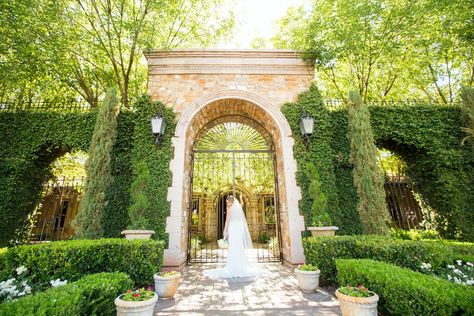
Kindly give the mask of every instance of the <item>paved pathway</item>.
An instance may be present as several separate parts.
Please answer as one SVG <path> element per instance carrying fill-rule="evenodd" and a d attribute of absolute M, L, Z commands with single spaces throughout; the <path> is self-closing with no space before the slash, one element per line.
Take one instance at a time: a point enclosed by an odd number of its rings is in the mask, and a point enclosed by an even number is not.
<path fill-rule="evenodd" d="M 299 290 L 294 273 L 288 268 L 280 264 L 259 264 L 265 271 L 264 275 L 255 279 L 241 279 L 213 280 L 203 276 L 202 270 L 216 267 L 216 265 L 189 265 L 182 270 L 182 280 L 174 299 L 170 300 L 159 300 L 155 309 L 155 315 L 250 315 L 254 316 L 265 315 L 341 315 L 337 300 L 327 293 L 321 290 L 313 294 L 304 293 Z"/>

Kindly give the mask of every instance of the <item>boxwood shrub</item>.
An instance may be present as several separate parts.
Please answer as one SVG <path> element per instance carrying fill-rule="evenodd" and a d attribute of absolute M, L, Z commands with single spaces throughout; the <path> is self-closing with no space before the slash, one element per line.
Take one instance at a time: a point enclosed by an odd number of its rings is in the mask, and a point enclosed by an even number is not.
<path fill-rule="evenodd" d="M 63 280 L 75 281 L 86 275 L 101 272 L 124 272 L 130 276 L 135 285 L 142 286 L 152 283 L 153 274 L 161 270 L 163 254 L 163 242 L 150 240 L 102 239 L 96 240 L 78 240 L 54 242 L 44 244 L 19 246 L 10 248 L 3 255 L 3 271 L 0 275 L 14 275 L 16 267 L 25 266 L 28 270 L 28 275 L 33 284 L 47 285 L 51 280 L 59 278 Z"/>
<path fill-rule="evenodd" d="M 379 303 L 379 311 L 387 315 L 474 315 L 474 288 L 454 283 L 390 264 L 367 259 L 337 259 L 336 263 L 337 269 L 337 279 L 341 285 L 356 285 L 361 284 L 378 294 L 380 298 Z"/>
<path fill-rule="evenodd" d="M 306 260 L 306 262 L 318 266 L 321 271 L 320 281 L 322 285 L 333 284 L 336 280 L 336 271 L 335 260 L 339 258 L 367 258 L 392 263 L 398 266 L 408 268 L 414 270 L 420 270 L 422 262 L 430 263 L 434 269 L 444 267 L 448 264 L 452 264 L 457 259 L 461 259 L 465 261 L 474 261 L 474 243 L 465 243 L 442 241 L 420 241 L 400 240 L 379 236 L 337 236 L 335 237 L 312 237 L 303 239 L 303 243 Z"/>
<path fill-rule="evenodd" d="M 86 276 L 78 281 L 29 296 L 6 303 L 0 305 L 0 315 L 22 316 L 29 315 L 38 315 L 36 316 L 49 315 L 54 316 L 59 315 L 114 315 L 115 311 L 114 299 L 120 294 L 124 292 L 132 286 L 132 282 L 126 273 L 99 273 Z"/>

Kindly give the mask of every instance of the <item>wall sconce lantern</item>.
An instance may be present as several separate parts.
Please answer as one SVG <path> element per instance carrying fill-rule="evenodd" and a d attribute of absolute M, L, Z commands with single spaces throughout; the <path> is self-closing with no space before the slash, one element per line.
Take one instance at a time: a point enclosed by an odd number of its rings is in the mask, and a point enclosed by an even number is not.
<path fill-rule="evenodd" d="M 153 117 L 151 119 L 152 132 L 155 138 L 155 143 L 157 147 L 159 146 L 161 139 L 163 136 L 165 131 L 166 125 L 166 121 L 162 113 L 160 113 L 160 114 Z"/>
<path fill-rule="evenodd" d="M 303 111 L 303 112 L 298 124 L 306 146 L 308 146 L 310 141 L 310 138 L 313 133 L 314 127 L 314 121 L 315 121 L 314 117 L 310 116 L 310 115 Z"/>

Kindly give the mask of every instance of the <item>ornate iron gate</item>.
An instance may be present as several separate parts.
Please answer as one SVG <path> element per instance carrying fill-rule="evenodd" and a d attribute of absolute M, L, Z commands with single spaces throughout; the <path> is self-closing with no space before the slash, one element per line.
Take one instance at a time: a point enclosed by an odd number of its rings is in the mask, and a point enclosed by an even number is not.
<path fill-rule="evenodd" d="M 280 221 L 278 209 L 278 195 L 276 182 L 275 157 L 274 151 L 270 149 L 255 149 L 251 150 L 239 149 L 201 149 L 196 146 L 192 156 L 192 171 L 190 191 L 188 242 L 188 262 L 195 263 L 225 262 L 227 250 L 218 248 L 217 240 L 222 238 L 226 215 L 225 200 L 227 196 L 232 195 L 239 199 L 244 210 L 253 242 L 254 249 L 249 251 L 250 259 L 255 262 L 277 262 L 282 260 L 281 246 Z"/>

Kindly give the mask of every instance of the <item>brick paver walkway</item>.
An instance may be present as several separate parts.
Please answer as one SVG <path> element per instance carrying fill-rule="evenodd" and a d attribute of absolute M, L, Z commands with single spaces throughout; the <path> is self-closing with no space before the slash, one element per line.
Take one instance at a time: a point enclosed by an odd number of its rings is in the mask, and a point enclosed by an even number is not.
<path fill-rule="evenodd" d="M 340 315 L 339 305 L 336 299 L 327 293 L 321 290 L 313 294 L 302 293 L 299 289 L 294 274 L 289 268 L 279 264 L 259 264 L 265 271 L 264 275 L 255 279 L 239 279 L 213 280 L 203 276 L 202 270 L 216 267 L 216 265 L 192 265 L 185 267 L 182 271 L 182 280 L 174 299 L 170 300 L 159 300 L 155 309 L 155 315 L 250 315 L 254 316 L 261 315 Z"/>

